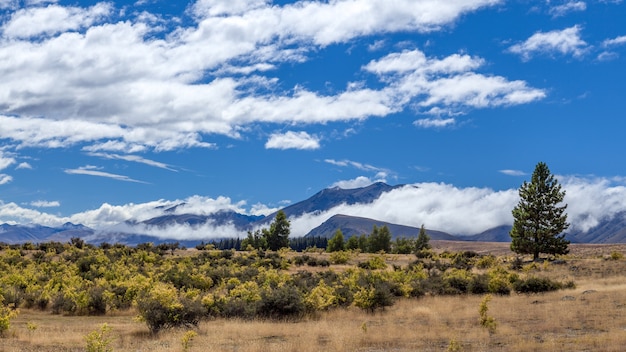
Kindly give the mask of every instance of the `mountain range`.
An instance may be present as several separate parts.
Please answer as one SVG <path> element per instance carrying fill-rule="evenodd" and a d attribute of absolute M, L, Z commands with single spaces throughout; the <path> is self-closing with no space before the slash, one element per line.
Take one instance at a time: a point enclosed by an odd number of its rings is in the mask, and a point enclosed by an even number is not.
<path fill-rule="evenodd" d="M 190 245 L 215 238 L 197 239 L 182 241 L 176 238 L 158 237 L 143 233 L 138 229 L 154 227 L 164 229 L 174 225 L 199 226 L 209 224 L 216 226 L 230 225 L 237 232 L 237 236 L 242 237 L 249 231 L 256 228 L 267 227 L 274 218 L 276 213 L 265 216 L 254 216 L 235 212 L 231 210 L 223 210 L 208 214 L 180 214 L 178 210 L 185 204 L 183 203 L 163 210 L 163 215 L 142 221 L 130 219 L 125 222 L 123 227 L 115 227 L 111 229 L 92 229 L 83 225 L 67 223 L 57 227 L 50 227 L 39 225 L 14 225 L 4 224 L 0 225 L 0 242 L 11 243 L 58 241 L 63 243 L 73 237 L 79 237 L 96 244 L 101 242 L 133 244 L 148 242 L 159 243 L 177 241 Z M 318 214 L 330 211 L 342 204 L 350 205 L 357 204 L 366 206 L 376 200 L 384 194 L 405 185 L 392 186 L 379 182 L 366 187 L 352 189 L 332 188 L 325 189 L 304 200 L 281 209 L 290 219 L 310 214 Z M 346 238 L 354 235 L 369 234 L 374 226 L 387 226 L 394 237 L 416 237 L 420 229 L 415 227 L 381 221 L 375 219 L 339 214 L 334 214 L 304 235 L 306 237 L 331 237 L 340 228 Z M 613 217 L 605 220 L 587 231 L 570 232 L 565 235 L 572 243 L 626 243 L 626 210 Z M 491 242 L 510 242 L 509 232 L 511 225 L 501 225 L 476 234 L 460 236 L 433 229 L 425 229 L 432 240 L 457 240 Z"/>

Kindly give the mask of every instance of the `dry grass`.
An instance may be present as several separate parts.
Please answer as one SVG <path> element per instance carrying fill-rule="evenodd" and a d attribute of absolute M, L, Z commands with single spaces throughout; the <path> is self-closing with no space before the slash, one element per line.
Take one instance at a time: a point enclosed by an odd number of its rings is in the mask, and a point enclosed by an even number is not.
<path fill-rule="evenodd" d="M 626 345 L 626 260 L 603 260 L 613 251 L 623 251 L 625 247 L 581 247 L 575 246 L 566 264 L 542 266 L 539 274 L 560 280 L 574 280 L 578 288 L 538 295 L 526 295 L 494 296 L 489 305 L 489 315 L 495 319 L 497 326 L 495 334 L 491 334 L 478 323 L 478 308 L 483 296 L 448 296 L 401 300 L 383 312 L 371 314 L 355 308 L 334 310 L 299 322 L 284 322 L 220 320 L 202 322 L 197 330 L 198 335 L 192 341 L 190 351 L 387 351 L 446 351 L 453 340 L 465 351 L 622 351 Z M 38 311 L 22 310 L 5 337 L 0 340 L 0 351 L 85 351 L 84 336 L 107 322 L 112 328 L 113 342 L 111 346 L 116 351 L 183 351 L 182 340 L 185 330 L 165 331 L 157 336 L 151 336 L 144 324 L 135 322 L 132 312 L 101 317 L 66 317 Z M 32 331 L 27 328 L 28 322 L 38 327 Z M 401 264 L 405 257 L 390 258 Z"/>

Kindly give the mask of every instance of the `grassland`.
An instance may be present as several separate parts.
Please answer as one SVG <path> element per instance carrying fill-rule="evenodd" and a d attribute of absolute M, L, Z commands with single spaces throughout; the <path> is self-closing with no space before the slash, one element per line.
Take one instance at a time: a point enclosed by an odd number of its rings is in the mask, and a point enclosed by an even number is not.
<path fill-rule="evenodd" d="M 622 351 L 626 345 L 626 261 L 614 253 L 626 253 L 626 245 L 571 245 L 571 252 L 562 262 L 536 265 L 529 269 L 539 271 L 542 275 L 561 281 L 573 280 L 577 288 L 532 295 L 516 294 L 505 296 L 494 296 L 488 305 L 488 314 L 495 319 L 497 326 L 493 334 L 479 324 L 478 309 L 484 295 L 434 296 L 397 300 L 393 306 L 373 314 L 353 307 L 332 310 L 294 322 L 227 319 L 217 319 L 201 322 L 189 346 L 188 351 L 480 351 Z M 105 323 L 112 327 L 110 347 L 116 351 L 183 351 L 182 338 L 187 329 L 165 330 L 155 336 L 149 333 L 145 325 L 134 320 L 136 314 L 133 310 L 109 313 L 99 317 L 54 315 L 46 311 L 22 309 L 18 317 L 12 320 L 10 329 L 0 341 L 0 351 L 85 351 L 85 336 Z M 435 251 L 473 250 L 483 254 L 494 254 L 500 257 L 512 256 L 506 244 L 497 244 L 432 241 Z M 405 265 L 413 260 L 413 256 L 387 255 L 390 264 Z M 612 253 L 618 260 L 611 259 Z"/>

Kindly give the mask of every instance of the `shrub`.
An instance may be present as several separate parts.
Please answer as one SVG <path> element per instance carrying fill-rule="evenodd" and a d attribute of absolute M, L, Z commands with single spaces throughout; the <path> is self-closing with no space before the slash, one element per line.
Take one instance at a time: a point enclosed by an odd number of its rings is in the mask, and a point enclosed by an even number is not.
<path fill-rule="evenodd" d="M 113 339 L 109 335 L 111 328 L 105 322 L 101 327 L 99 331 L 93 331 L 88 334 L 84 338 L 86 342 L 86 348 L 87 352 L 111 352 L 114 350 L 109 346 Z"/>
<path fill-rule="evenodd" d="M 487 255 L 479 258 L 476 262 L 476 267 L 482 269 L 487 269 L 493 267 L 496 263 L 496 257 L 493 255 Z"/>
<path fill-rule="evenodd" d="M 2 304 L 0 307 L 0 336 L 3 336 L 6 331 L 10 328 L 10 320 L 14 318 L 19 314 L 19 310 L 15 309 L 13 305 L 6 306 Z"/>
<path fill-rule="evenodd" d="M 140 319 L 146 322 L 151 333 L 155 334 L 164 328 L 168 328 L 184 326 L 186 327 L 197 326 L 204 311 L 200 302 L 186 297 L 179 297 L 176 288 L 171 285 L 161 283 L 157 283 L 154 287 L 146 291 L 140 293 L 137 298 L 137 307 L 140 315 Z"/>
<path fill-rule="evenodd" d="M 287 319 L 300 318 L 304 313 L 306 308 L 304 302 L 301 292 L 293 285 L 283 285 L 276 288 L 266 290 L 262 293 L 258 312 L 260 316 L 273 319 Z"/>
<path fill-rule="evenodd" d="M 359 263 L 358 266 L 361 268 L 371 270 L 386 269 L 387 265 L 383 256 L 379 255 L 374 255 L 376 256 L 371 256 L 368 261 Z"/>
<path fill-rule="evenodd" d="M 320 280 L 318 285 L 314 288 L 306 295 L 305 299 L 305 303 L 308 309 L 315 312 L 316 311 L 327 310 L 328 308 L 337 304 L 337 297 L 335 293 L 335 289 L 329 286 L 322 280 Z"/>
<path fill-rule="evenodd" d="M 562 284 L 551 280 L 547 278 L 530 277 L 524 280 L 517 280 L 513 285 L 514 290 L 519 293 L 536 293 L 554 291 L 563 288 Z"/>
<path fill-rule="evenodd" d="M 384 310 L 385 307 L 394 305 L 392 293 L 387 282 L 378 281 L 369 287 L 362 287 L 359 291 L 354 294 L 354 305 L 362 309 L 368 310 L 373 313 L 377 309 Z"/>
<path fill-rule="evenodd" d="M 624 258 L 624 256 L 621 252 L 613 251 L 610 255 L 610 259 L 613 260 L 620 260 Z"/>
<path fill-rule="evenodd" d="M 191 346 L 191 343 L 193 339 L 197 336 L 196 332 L 192 330 L 187 330 L 189 331 L 185 332 L 181 339 L 181 340 L 183 351 L 188 351 Z"/>
<path fill-rule="evenodd" d="M 486 295 L 481 302 L 479 308 L 479 321 L 480 325 L 487 329 L 492 336 L 496 331 L 497 324 L 494 318 L 488 315 L 488 303 L 491 299 L 491 295 Z"/>
<path fill-rule="evenodd" d="M 350 251 L 335 251 L 330 254 L 330 261 L 334 264 L 345 264 L 351 260 L 354 254 Z"/>

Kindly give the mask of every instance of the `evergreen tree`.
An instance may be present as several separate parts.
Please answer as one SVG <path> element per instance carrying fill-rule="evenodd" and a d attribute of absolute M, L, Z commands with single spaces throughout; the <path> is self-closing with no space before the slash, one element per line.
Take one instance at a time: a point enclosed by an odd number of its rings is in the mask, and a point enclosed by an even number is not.
<path fill-rule="evenodd" d="M 426 232 L 424 225 L 422 223 L 417 239 L 416 238 L 415 250 L 419 252 L 420 251 L 426 250 L 431 248 L 431 246 L 429 242 L 430 241 L 430 237 Z"/>
<path fill-rule="evenodd" d="M 391 233 L 386 225 L 379 228 L 374 225 L 372 232 L 369 237 L 369 252 L 375 253 L 380 251 L 384 251 L 389 253 L 391 248 Z"/>
<path fill-rule="evenodd" d="M 510 235 L 512 239 L 511 250 L 519 254 L 532 254 L 535 261 L 539 258 L 540 253 L 555 255 L 568 253 L 568 246 L 570 242 L 565 239 L 563 232 L 570 226 L 567 222 L 567 216 L 564 212 L 567 205 L 559 205 L 564 200 L 565 192 L 561 190 L 561 186 L 551 173 L 547 165 L 539 161 L 534 171 L 530 183 L 524 182 L 519 190 L 520 200 L 518 204 L 513 210 L 514 223 Z"/>
<path fill-rule="evenodd" d="M 349 250 L 354 250 L 359 248 L 359 241 L 358 236 L 354 235 L 349 237 L 345 244 L 345 248 Z"/>
<path fill-rule="evenodd" d="M 342 231 L 338 228 L 333 237 L 329 240 L 327 248 L 328 253 L 329 252 L 335 252 L 344 250 L 344 237 Z"/>
<path fill-rule="evenodd" d="M 263 235 L 267 242 L 268 249 L 274 251 L 284 247 L 289 247 L 290 222 L 288 221 L 285 213 L 281 209 L 276 215 L 274 221 L 270 225 L 270 230 L 264 229 L 263 231 Z"/>

